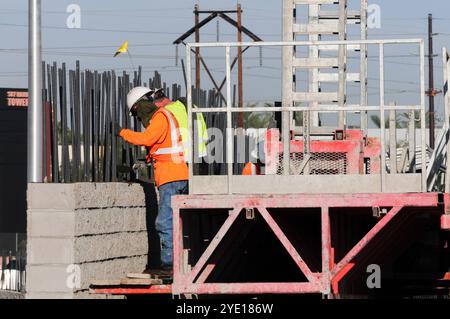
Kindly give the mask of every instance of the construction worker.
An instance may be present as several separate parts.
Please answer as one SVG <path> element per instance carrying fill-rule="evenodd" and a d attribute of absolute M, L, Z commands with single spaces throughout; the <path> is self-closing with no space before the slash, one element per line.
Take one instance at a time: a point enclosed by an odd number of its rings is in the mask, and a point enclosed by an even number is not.
<path fill-rule="evenodd" d="M 163 106 L 173 114 L 177 120 L 179 125 L 183 143 L 184 147 L 184 153 L 186 161 L 190 160 L 189 141 L 187 105 L 186 101 L 183 97 L 174 102 L 167 98 L 165 94 L 163 89 L 156 89 L 153 94 L 154 100 L 159 100 L 160 102 L 155 104 L 159 107 Z M 207 154 L 207 146 L 208 136 L 206 124 L 203 115 L 200 113 L 196 113 L 196 132 L 198 136 L 198 154 L 193 154 L 204 158 Z"/>
<path fill-rule="evenodd" d="M 155 91 L 142 87 L 133 88 L 128 94 L 127 102 L 131 115 L 137 117 L 146 129 L 142 132 L 137 132 L 127 129 L 121 129 L 119 135 L 126 141 L 134 145 L 147 147 L 149 151 L 148 156 L 153 163 L 155 182 L 159 192 L 159 207 L 155 225 L 161 241 L 161 269 L 149 270 L 145 272 L 162 275 L 171 275 L 173 263 L 173 225 L 171 201 L 173 195 L 188 194 L 188 168 L 184 158 L 182 141 L 177 120 L 164 106 L 168 104 L 165 97 L 155 95 Z"/>

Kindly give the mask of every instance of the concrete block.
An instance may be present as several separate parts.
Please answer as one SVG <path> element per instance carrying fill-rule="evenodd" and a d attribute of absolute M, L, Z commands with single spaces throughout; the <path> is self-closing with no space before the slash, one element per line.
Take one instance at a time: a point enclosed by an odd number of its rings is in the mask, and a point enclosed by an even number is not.
<path fill-rule="evenodd" d="M 101 261 L 110 259 L 144 255 L 148 253 L 148 241 L 146 232 L 132 232 L 128 233 L 118 233 L 101 235 L 78 237 L 75 240 L 75 263 L 80 263 L 96 261 Z"/>
<path fill-rule="evenodd" d="M 68 265 L 27 265 L 27 281 L 26 285 L 27 289 L 27 293 L 62 293 L 66 294 L 73 293 L 73 288 L 71 288 L 71 280 L 74 275 L 71 271 Z"/>
<path fill-rule="evenodd" d="M 142 272 L 145 268 L 147 261 L 147 257 L 145 254 L 144 256 L 140 256 L 117 259 L 109 260 L 101 262 L 96 262 L 81 264 L 80 267 L 80 290 L 87 290 L 92 281 L 97 280 L 112 280 L 124 278 L 129 273 L 133 273 Z"/>
<path fill-rule="evenodd" d="M 147 263 L 148 243 L 146 227 L 146 214 L 144 190 L 140 184 L 129 185 L 125 183 L 80 183 L 78 184 L 30 184 L 28 191 L 28 235 L 27 298 L 57 299 L 62 298 L 108 298 L 108 296 L 89 295 L 89 285 L 94 280 L 111 280 L 125 277 L 127 273 L 143 271 Z M 73 283 L 75 277 L 77 284 L 75 288 Z M 69 267 L 75 267 L 76 273 Z"/>
<path fill-rule="evenodd" d="M 29 210 L 38 209 L 67 210 L 73 210 L 75 206 L 74 189 L 74 184 L 63 184 L 29 183 L 27 190 L 27 203 Z"/>
<path fill-rule="evenodd" d="M 76 236 L 92 235 L 113 233 L 122 232 L 129 232 L 146 231 L 146 222 L 145 224 L 146 213 L 145 208 L 131 207 L 125 207 L 123 208 L 113 208 L 91 209 L 82 209 L 76 211 L 76 221 L 75 232 Z"/>
<path fill-rule="evenodd" d="M 41 265 L 44 264 L 69 264 L 74 263 L 74 238 L 42 238 L 30 237 L 27 244 L 28 246 L 28 255 L 27 262 L 32 265 L 35 264 Z"/>
<path fill-rule="evenodd" d="M 99 234 L 120 232 L 123 226 L 123 215 L 121 215 L 119 209 L 116 210 L 112 208 L 108 209 L 87 209 L 77 210 L 76 213 L 75 234 L 78 237 L 89 235 L 95 235 Z"/>
<path fill-rule="evenodd" d="M 124 207 L 145 207 L 145 198 L 142 186 L 138 184 L 118 183 L 76 183 L 75 186 L 75 205 L 77 209 L 88 208 Z"/>
<path fill-rule="evenodd" d="M 130 232 L 146 231 L 147 230 L 146 219 L 146 209 L 144 208 L 130 208 L 122 210 L 124 217 L 123 231 Z"/>
<path fill-rule="evenodd" d="M 75 235 L 75 215 L 74 211 L 58 211 L 36 210 L 29 210 L 27 213 L 27 218 L 28 238 L 37 237 L 66 237 Z"/>

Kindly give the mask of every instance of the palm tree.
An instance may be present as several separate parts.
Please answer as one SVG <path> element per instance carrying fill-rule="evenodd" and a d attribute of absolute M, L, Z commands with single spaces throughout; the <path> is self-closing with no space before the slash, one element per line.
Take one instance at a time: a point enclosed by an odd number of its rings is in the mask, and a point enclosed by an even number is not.
<path fill-rule="evenodd" d="M 244 127 L 247 128 L 267 128 L 272 118 L 272 114 L 268 112 L 245 112 L 244 115 Z M 245 107 L 252 108 L 250 107 L 255 107 L 259 104 L 255 103 L 250 103 Z M 273 107 L 273 105 L 269 103 L 265 103 L 264 106 L 267 107 Z"/>
<path fill-rule="evenodd" d="M 409 114 L 405 112 L 396 115 L 396 128 L 407 128 L 409 123 Z M 372 115 L 370 118 L 377 128 L 381 128 L 380 121 L 380 117 L 377 115 Z M 426 127 L 429 127 L 429 112 L 426 112 Z M 435 119 L 436 123 L 442 123 L 442 119 L 439 117 L 435 115 Z M 389 119 L 388 116 L 385 120 L 385 128 L 389 128 Z M 420 121 L 415 121 L 415 127 L 420 129 L 421 125 Z"/>

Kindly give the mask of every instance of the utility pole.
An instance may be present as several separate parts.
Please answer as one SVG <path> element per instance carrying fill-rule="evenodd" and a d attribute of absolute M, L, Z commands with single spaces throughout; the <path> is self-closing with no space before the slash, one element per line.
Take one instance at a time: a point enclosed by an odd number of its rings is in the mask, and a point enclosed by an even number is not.
<path fill-rule="evenodd" d="M 194 9 L 195 19 L 195 25 L 172 43 L 177 45 L 184 42 L 188 37 L 195 34 L 195 42 L 200 43 L 200 30 L 210 22 L 215 19 L 221 19 L 228 23 L 232 26 L 237 29 L 237 41 L 242 43 L 244 34 L 256 42 L 264 41 L 252 32 L 242 24 L 242 7 L 239 3 L 237 6 L 237 10 L 199 10 L 199 6 L 197 4 Z M 226 78 L 221 82 L 217 82 L 214 78 L 204 59 L 200 54 L 199 48 L 195 48 L 190 51 L 195 54 L 196 64 L 196 87 L 200 89 L 201 75 L 200 68 L 202 65 L 213 84 L 218 94 L 222 101 L 226 102 L 225 98 L 222 93 L 223 88 L 226 82 Z M 239 47 L 237 55 L 230 65 L 232 70 L 237 63 L 238 71 L 238 82 L 239 106 L 243 106 L 243 61 L 242 56 L 250 47 L 242 48 Z M 243 127 L 243 113 L 239 113 L 239 126 Z M 200 15 L 208 13 L 208 17 L 200 21 Z M 228 14 L 237 14 L 237 19 L 236 20 L 230 17 Z M 219 28 L 217 25 L 217 40 L 219 40 Z"/>
<path fill-rule="evenodd" d="M 435 115 L 434 117 L 435 111 L 434 98 L 436 94 L 436 90 L 434 88 L 434 63 L 433 40 L 433 19 L 432 14 L 428 14 L 428 32 L 429 54 L 428 56 L 429 60 L 429 91 L 427 92 L 429 96 L 429 136 L 430 134 L 429 140 L 430 148 L 435 149 Z"/>
<path fill-rule="evenodd" d="M 43 180 L 43 133 L 42 82 L 41 33 L 41 0 L 29 0 L 29 54 L 28 58 L 29 66 L 28 84 L 29 88 L 28 128 L 27 178 L 29 183 L 41 183 Z"/>

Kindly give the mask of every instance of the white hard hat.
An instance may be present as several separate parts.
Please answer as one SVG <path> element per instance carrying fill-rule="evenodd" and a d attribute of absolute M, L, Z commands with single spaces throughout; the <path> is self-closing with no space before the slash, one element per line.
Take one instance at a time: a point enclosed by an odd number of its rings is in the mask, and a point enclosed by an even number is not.
<path fill-rule="evenodd" d="M 146 87 L 134 87 L 127 95 L 127 105 L 130 110 L 131 110 L 134 105 L 141 99 L 145 96 L 149 94 L 153 94 L 153 90 Z"/>

